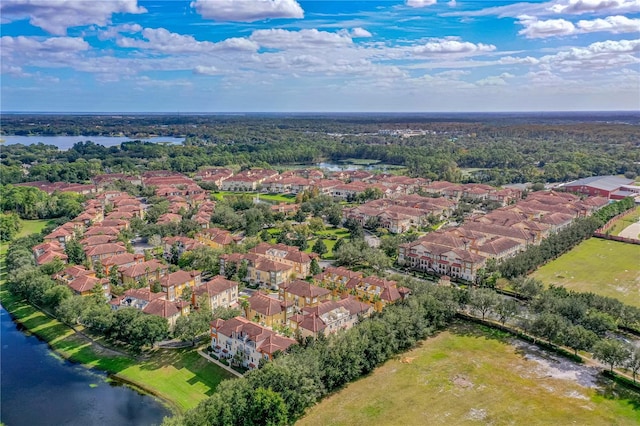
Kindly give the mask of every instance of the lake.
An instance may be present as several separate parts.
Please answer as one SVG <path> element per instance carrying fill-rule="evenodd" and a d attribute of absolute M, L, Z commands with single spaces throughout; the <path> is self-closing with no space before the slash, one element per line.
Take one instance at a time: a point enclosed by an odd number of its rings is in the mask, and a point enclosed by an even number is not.
<path fill-rule="evenodd" d="M 80 426 L 97 425 L 159 425 L 163 418 L 172 414 L 159 401 L 152 397 L 143 395 L 128 387 L 107 382 L 105 374 L 63 360 L 50 350 L 46 343 L 19 330 L 19 325 L 13 322 L 8 312 L 0 304 L 1 336 L 0 369 L 0 421 L 7 426 L 45 426 L 76 425 Z"/>
<path fill-rule="evenodd" d="M 71 148 L 75 143 L 89 141 L 108 147 L 120 145 L 123 142 L 130 142 L 138 139 L 133 139 L 126 137 L 87 136 L 26 136 L 4 135 L 0 137 L 4 141 L 3 144 L 19 144 L 28 145 L 42 143 L 46 145 L 53 145 L 57 147 L 61 150 L 66 150 Z M 138 138 L 139 140 L 157 143 L 164 142 L 174 144 L 182 144 L 185 138 L 163 137 L 153 137 L 151 138 Z"/>

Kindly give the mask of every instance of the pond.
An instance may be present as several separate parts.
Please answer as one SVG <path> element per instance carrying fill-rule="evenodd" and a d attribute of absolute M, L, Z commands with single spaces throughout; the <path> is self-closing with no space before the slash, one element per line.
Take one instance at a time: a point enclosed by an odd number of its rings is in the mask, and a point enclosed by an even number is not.
<path fill-rule="evenodd" d="M 114 382 L 107 382 L 107 375 L 61 359 L 41 340 L 20 330 L 19 325 L 12 320 L 8 312 L 0 304 L 1 334 L 0 371 L 0 421 L 8 426 L 71 425 L 159 425 L 165 416 L 172 414 L 156 399 Z"/>

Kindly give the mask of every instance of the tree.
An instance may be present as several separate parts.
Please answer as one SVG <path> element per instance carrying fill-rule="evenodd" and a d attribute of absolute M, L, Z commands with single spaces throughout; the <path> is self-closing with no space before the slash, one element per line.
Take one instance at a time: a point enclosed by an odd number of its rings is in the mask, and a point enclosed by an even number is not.
<path fill-rule="evenodd" d="M 192 288 L 190 286 L 186 286 L 183 290 L 181 295 L 181 299 L 187 302 L 191 302 L 191 300 L 193 292 Z"/>
<path fill-rule="evenodd" d="M 313 276 L 317 275 L 321 273 L 321 269 L 319 265 L 317 260 L 314 257 L 311 261 L 310 268 L 310 274 Z"/>
<path fill-rule="evenodd" d="M 567 327 L 567 321 L 559 315 L 547 312 L 544 312 L 537 316 L 532 323 L 531 328 L 533 333 L 544 338 L 551 344 L 555 343 L 565 331 Z"/>
<path fill-rule="evenodd" d="M 271 235 L 266 228 L 260 234 L 260 239 L 265 242 L 269 242 L 271 239 Z"/>
<path fill-rule="evenodd" d="M 63 285 L 56 285 L 45 292 L 43 300 L 44 304 L 51 309 L 56 310 L 59 305 L 66 299 L 73 297 L 73 293 L 67 286 Z"/>
<path fill-rule="evenodd" d="M 82 246 L 77 240 L 71 240 L 65 243 L 65 253 L 68 257 L 68 263 L 79 265 L 86 261 L 86 256 Z"/>
<path fill-rule="evenodd" d="M 521 276 L 516 278 L 512 281 L 512 285 L 515 292 L 526 298 L 531 299 L 538 295 L 542 291 L 544 287 L 542 283 L 538 280 L 531 278 Z"/>
<path fill-rule="evenodd" d="M 18 215 L 14 213 L 10 213 L 6 214 L 0 213 L 0 241 L 6 242 L 12 240 L 22 227 L 22 224 Z"/>
<path fill-rule="evenodd" d="M 625 367 L 629 369 L 632 373 L 633 379 L 636 383 L 636 377 L 640 369 L 640 347 L 633 347 L 635 348 L 630 348 L 629 353 L 628 359 L 625 363 Z"/>
<path fill-rule="evenodd" d="M 311 250 L 315 253 L 319 255 L 321 257 L 328 252 L 327 246 L 321 238 L 318 238 L 314 244 Z"/>
<path fill-rule="evenodd" d="M 198 315 L 198 312 L 194 312 L 188 316 L 182 316 L 177 319 L 174 331 L 174 335 L 184 341 L 190 341 L 193 347 L 195 345 L 198 337 L 207 331 L 209 327 L 208 318 L 205 318 L 204 315 Z"/>
<path fill-rule="evenodd" d="M 163 339 L 168 335 L 168 323 L 166 319 L 155 315 L 150 315 L 142 314 L 133 319 L 129 327 L 129 337 L 128 341 L 134 348 L 138 350 L 144 346 L 150 346 Z"/>
<path fill-rule="evenodd" d="M 483 288 L 471 290 L 469 296 L 469 304 L 473 310 L 477 311 L 481 314 L 483 321 L 486 315 L 498 304 L 499 298 L 496 293 L 492 290 Z"/>
<path fill-rule="evenodd" d="M 612 373 L 615 366 L 623 366 L 629 355 L 629 349 L 622 343 L 613 339 L 604 339 L 597 342 L 593 347 L 593 354 L 594 358 L 608 365 L 610 369 Z"/>
<path fill-rule="evenodd" d="M 324 222 L 322 218 L 316 217 L 312 217 L 314 218 L 309 219 L 309 229 L 313 232 L 318 232 L 324 230 Z"/>
<path fill-rule="evenodd" d="M 253 392 L 249 408 L 249 412 L 246 420 L 246 424 L 272 426 L 283 426 L 288 424 L 287 417 L 287 408 L 284 400 L 280 394 L 270 389 L 259 387 Z"/>
<path fill-rule="evenodd" d="M 503 325 L 512 317 L 518 312 L 518 303 L 516 300 L 509 298 L 503 298 L 495 305 L 495 312 L 498 316 L 499 320 Z"/>
<path fill-rule="evenodd" d="M 598 339 L 597 335 L 593 332 L 579 325 L 576 326 L 569 326 L 564 333 L 564 344 L 574 350 L 574 354 L 577 355 L 577 350 L 589 350 Z"/>
<path fill-rule="evenodd" d="M 233 318 L 242 314 L 241 310 L 237 308 L 220 306 L 211 311 L 207 320 L 207 326 L 211 319 L 218 319 L 227 320 Z M 248 304 L 247 300 L 245 298 L 240 305 L 244 308 L 243 304 L 245 303 Z"/>

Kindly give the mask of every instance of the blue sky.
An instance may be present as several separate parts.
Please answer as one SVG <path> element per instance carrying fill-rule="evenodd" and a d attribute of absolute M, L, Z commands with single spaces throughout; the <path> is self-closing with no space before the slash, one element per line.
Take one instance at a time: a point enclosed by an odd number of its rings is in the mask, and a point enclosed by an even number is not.
<path fill-rule="evenodd" d="M 465 0 L 327 1 L 276 0 L 4 0 L 0 3 L 1 41 L 1 111 L 94 112 L 325 112 L 342 111 L 371 112 L 623 110 L 640 110 L 640 0 L 551 0 L 526 2 Z"/>

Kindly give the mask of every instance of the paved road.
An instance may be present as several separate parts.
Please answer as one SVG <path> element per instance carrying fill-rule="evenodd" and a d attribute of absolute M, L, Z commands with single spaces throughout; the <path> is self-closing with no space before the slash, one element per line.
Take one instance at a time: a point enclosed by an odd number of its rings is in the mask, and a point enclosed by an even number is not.
<path fill-rule="evenodd" d="M 640 221 L 630 225 L 620 232 L 619 235 L 621 237 L 633 239 L 639 239 L 640 231 Z"/>

